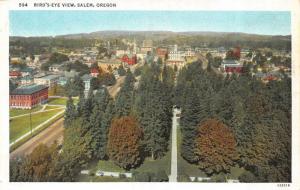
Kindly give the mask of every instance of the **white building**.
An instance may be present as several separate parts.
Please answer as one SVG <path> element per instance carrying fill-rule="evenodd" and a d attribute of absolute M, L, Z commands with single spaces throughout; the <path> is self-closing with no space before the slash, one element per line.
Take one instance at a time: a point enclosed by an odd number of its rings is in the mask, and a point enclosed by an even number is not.
<path fill-rule="evenodd" d="M 175 67 L 175 64 L 179 69 L 181 68 L 186 64 L 185 57 L 185 56 L 184 52 L 180 51 L 178 51 L 178 49 L 177 45 L 174 45 L 171 51 L 169 51 L 168 55 L 168 59 L 166 63 L 168 65 L 172 67 Z"/>
<path fill-rule="evenodd" d="M 57 75 L 47 75 L 45 76 L 34 78 L 34 83 L 36 84 L 43 85 L 47 86 L 51 88 L 52 87 L 56 84 L 57 84 L 57 82 L 59 78 L 59 76 Z"/>
<path fill-rule="evenodd" d="M 50 66 L 49 67 L 49 71 L 52 72 L 59 72 L 61 70 L 62 66 L 58 64 L 54 64 Z"/>

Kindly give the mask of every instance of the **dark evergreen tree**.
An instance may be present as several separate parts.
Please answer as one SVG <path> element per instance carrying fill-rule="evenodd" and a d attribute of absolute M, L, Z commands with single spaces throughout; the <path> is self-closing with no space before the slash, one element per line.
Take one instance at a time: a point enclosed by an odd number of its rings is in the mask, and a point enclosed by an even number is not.
<path fill-rule="evenodd" d="M 64 116 L 64 127 L 69 127 L 73 120 L 77 117 L 77 113 L 75 105 L 74 105 L 72 97 L 69 97 L 67 102 L 66 105 L 66 110 Z"/>
<path fill-rule="evenodd" d="M 132 108 L 133 102 L 134 96 L 133 98 L 134 92 L 133 94 L 134 89 L 134 85 L 135 79 L 133 75 L 130 70 L 128 70 L 126 75 L 124 83 L 117 95 L 116 100 L 115 107 L 115 111 L 116 117 L 126 116 L 130 113 Z"/>

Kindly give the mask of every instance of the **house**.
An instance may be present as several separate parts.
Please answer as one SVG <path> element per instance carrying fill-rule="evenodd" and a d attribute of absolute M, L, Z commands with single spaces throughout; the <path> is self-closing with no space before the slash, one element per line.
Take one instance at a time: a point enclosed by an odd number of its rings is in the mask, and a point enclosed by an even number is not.
<path fill-rule="evenodd" d="M 13 70 L 15 71 L 10 71 L 9 74 L 9 78 L 12 79 L 16 79 L 22 76 L 21 72 L 19 71 L 17 71 Z"/>
<path fill-rule="evenodd" d="M 93 77 L 98 77 L 99 74 L 99 70 L 96 68 L 92 68 L 90 71 L 90 75 Z"/>
<path fill-rule="evenodd" d="M 37 77 L 39 78 L 34 78 L 34 82 L 35 84 L 44 85 L 50 88 L 52 88 L 56 83 L 57 85 L 57 83 L 59 76 L 57 75 L 45 75 L 47 76 Z"/>
<path fill-rule="evenodd" d="M 68 78 L 64 76 L 62 76 L 58 78 L 57 84 L 61 86 L 65 86 L 67 82 Z"/>
<path fill-rule="evenodd" d="M 156 51 L 156 55 L 164 61 L 165 61 L 165 60 L 167 57 L 168 52 L 166 48 L 157 48 Z"/>
<path fill-rule="evenodd" d="M 24 86 L 25 85 L 32 85 L 34 82 L 33 77 L 29 75 L 27 75 L 23 77 L 20 79 L 20 84 Z"/>
<path fill-rule="evenodd" d="M 126 54 L 127 54 L 131 53 L 127 50 L 115 50 L 115 52 L 114 52 L 117 57 L 120 57 Z"/>
<path fill-rule="evenodd" d="M 223 60 L 222 64 L 221 64 L 220 68 L 223 72 L 230 73 L 242 73 L 243 71 L 243 66 L 241 63 L 236 60 L 230 60 L 232 59 L 226 60 L 227 59 Z"/>
<path fill-rule="evenodd" d="M 42 104 L 48 101 L 48 87 L 43 85 L 39 85 L 33 84 L 34 85 L 22 86 L 17 88 L 12 91 L 9 96 L 9 104 L 10 108 L 30 109 L 34 107 L 39 104 Z"/>
<path fill-rule="evenodd" d="M 25 68 L 21 70 L 20 69 L 21 74 L 23 77 L 26 76 L 32 76 L 34 73 L 34 69 L 30 68 L 26 67 L 28 68 Z"/>
<path fill-rule="evenodd" d="M 127 55 L 123 55 L 121 59 L 122 62 L 128 65 L 133 65 L 137 63 L 137 58 L 135 54 L 125 54 Z"/>
<path fill-rule="evenodd" d="M 54 64 L 50 66 L 49 67 L 49 71 L 52 72 L 57 72 L 61 71 L 62 67 L 62 65 L 58 64 Z"/>

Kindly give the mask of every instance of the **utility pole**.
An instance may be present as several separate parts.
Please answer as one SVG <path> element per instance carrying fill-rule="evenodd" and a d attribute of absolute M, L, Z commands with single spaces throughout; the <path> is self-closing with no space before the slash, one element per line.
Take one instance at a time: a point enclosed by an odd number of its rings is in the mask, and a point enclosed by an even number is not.
<path fill-rule="evenodd" d="M 31 108 L 30 110 L 30 124 L 31 136 L 33 135 L 32 132 L 32 121 L 31 112 Z"/>

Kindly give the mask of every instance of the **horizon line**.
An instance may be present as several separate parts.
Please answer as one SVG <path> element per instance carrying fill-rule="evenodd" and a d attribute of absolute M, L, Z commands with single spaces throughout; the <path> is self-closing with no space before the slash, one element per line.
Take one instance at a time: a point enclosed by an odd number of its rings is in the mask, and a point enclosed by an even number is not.
<path fill-rule="evenodd" d="M 263 36 L 290 36 L 293 34 L 274 34 L 256 33 L 238 32 L 231 31 L 233 32 L 227 31 L 204 31 L 198 30 L 200 31 L 195 30 L 191 31 L 181 31 L 163 30 L 96 30 L 98 31 L 89 32 L 71 33 L 60 34 L 54 35 L 35 35 L 31 36 L 13 35 L 9 35 L 9 37 L 22 37 L 26 38 L 35 37 L 39 38 L 46 37 L 53 37 L 51 38 L 61 37 L 69 35 L 75 35 L 86 34 L 86 35 L 99 32 L 161 32 L 180 33 L 220 33 L 233 34 L 231 33 L 242 34 L 254 35 Z"/>

